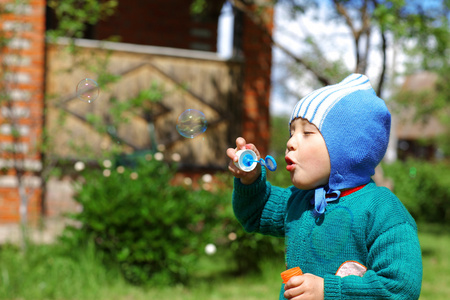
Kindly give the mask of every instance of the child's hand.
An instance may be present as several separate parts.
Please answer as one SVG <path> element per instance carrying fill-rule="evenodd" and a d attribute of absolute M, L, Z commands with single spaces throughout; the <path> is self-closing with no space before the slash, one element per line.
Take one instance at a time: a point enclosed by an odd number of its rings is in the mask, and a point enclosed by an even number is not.
<path fill-rule="evenodd" d="M 252 183 L 260 176 L 261 172 L 261 168 L 260 164 L 257 164 L 256 168 L 249 172 L 245 172 L 236 167 L 234 163 L 238 161 L 238 157 L 236 155 L 237 150 L 249 149 L 253 150 L 256 154 L 258 159 L 260 159 L 260 154 L 256 147 L 252 144 L 247 144 L 244 138 L 238 137 L 236 140 L 236 148 L 228 148 L 226 152 L 228 157 L 231 159 L 228 168 L 235 177 L 240 179 L 242 183 L 247 185 Z"/>
<path fill-rule="evenodd" d="M 316 276 L 312 274 L 305 274 L 303 275 L 293 277 L 286 283 L 284 297 L 288 299 L 299 300 L 324 300 L 324 282 L 323 278 Z"/>

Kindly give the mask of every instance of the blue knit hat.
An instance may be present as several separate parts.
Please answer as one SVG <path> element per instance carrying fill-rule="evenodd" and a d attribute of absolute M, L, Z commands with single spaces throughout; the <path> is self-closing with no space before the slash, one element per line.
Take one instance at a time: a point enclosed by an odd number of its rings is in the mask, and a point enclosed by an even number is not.
<path fill-rule="evenodd" d="M 322 214 L 325 209 L 326 203 L 330 199 L 322 200 L 317 197 L 325 199 L 325 194 L 334 193 L 339 198 L 339 189 L 352 188 L 368 183 L 375 172 L 375 168 L 381 161 L 385 154 L 389 140 L 391 116 L 383 100 L 377 97 L 367 77 L 360 74 L 352 74 L 336 85 L 330 85 L 314 91 L 303 98 L 295 105 L 289 121 L 289 128 L 292 121 L 297 118 L 302 118 L 307 120 L 318 128 L 324 138 L 330 158 L 331 169 L 328 186 L 316 188 L 316 211 Z"/>

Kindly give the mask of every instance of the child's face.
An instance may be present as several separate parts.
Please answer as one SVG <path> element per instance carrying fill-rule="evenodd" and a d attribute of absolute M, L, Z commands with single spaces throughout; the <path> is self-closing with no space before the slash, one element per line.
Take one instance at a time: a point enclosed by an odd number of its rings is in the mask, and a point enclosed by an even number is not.
<path fill-rule="evenodd" d="M 330 176 L 330 160 L 327 148 L 324 140 L 320 132 L 316 126 L 304 119 L 298 118 L 293 121 L 290 128 L 291 132 L 291 136 L 287 143 L 286 158 L 287 165 L 286 169 L 290 172 L 291 180 L 294 186 L 300 189 L 312 189 L 327 184 Z"/>

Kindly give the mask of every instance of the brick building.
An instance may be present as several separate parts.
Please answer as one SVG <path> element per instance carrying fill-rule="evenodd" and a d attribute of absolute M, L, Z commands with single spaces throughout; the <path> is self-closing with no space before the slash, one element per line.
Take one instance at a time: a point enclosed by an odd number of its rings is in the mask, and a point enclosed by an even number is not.
<path fill-rule="evenodd" d="M 0 123 L 0 145 L 2 152 L 0 163 L 0 223 L 16 222 L 20 219 L 21 203 L 23 212 L 27 203 L 28 219 L 35 220 L 41 214 L 42 190 L 40 175 L 42 168 L 41 151 L 38 147 L 42 139 L 44 114 L 45 74 L 47 68 L 45 40 L 45 30 L 57 24 L 54 16 L 44 0 L 30 0 L 18 5 L 16 1 L 0 0 L 0 4 L 4 8 L 0 20 L 0 30 L 6 38 L 0 57 L 2 69 L 0 71 L 3 81 Z M 89 39 L 101 40 L 113 36 L 120 36 L 120 41 L 125 43 L 216 52 L 218 19 L 224 0 L 209 1 L 205 13 L 199 16 L 193 16 L 190 12 L 190 1 L 182 0 L 157 0 L 151 1 L 134 0 L 130 1 L 119 1 L 119 6 L 115 15 L 89 28 L 85 37 Z M 240 88 L 242 92 L 241 106 L 242 134 L 251 142 L 256 144 L 263 155 L 267 153 L 269 141 L 269 107 L 271 60 L 272 56 L 270 38 L 267 33 L 271 34 L 273 12 L 272 7 L 267 7 L 265 12 L 269 21 L 264 29 L 252 21 L 247 15 L 235 10 L 234 27 L 234 61 L 241 61 L 243 65 L 243 79 Z M 24 192 L 21 202 L 19 192 Z M 251 6 L 246 6 L 250 10 L 256 10 Z"/>
<path fill-rule="evenodd" d="M 0 222 L 18 222 L 20 212 L 24 213 L 27 209 L 29 219 L 36 220 L 39 215 L 42 192 L 40 176 L 42 165 L 39 145 L 42 138 L 43 126 L 44 98 L 45 46 L 45 10 L 46 2 L 42 0 L 31 0 L 20 5 L 13 1 L 1 1 L 0 29 L 2 42 L 0 42 L 0 61 L 1 65 L 0 74 L 2 78 L 0 85 L 1 104 L 0 127 L 0 147 L 1 151 L 0 162 Z"/>

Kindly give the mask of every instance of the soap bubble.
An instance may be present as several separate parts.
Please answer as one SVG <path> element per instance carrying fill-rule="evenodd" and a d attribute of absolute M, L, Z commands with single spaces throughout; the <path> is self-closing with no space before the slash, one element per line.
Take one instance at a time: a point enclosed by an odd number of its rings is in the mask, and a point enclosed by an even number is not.
<path fill-rule="evenodd" d="M 100 91 L 98 84 L 95 80 L 89 78 L 85 78 L 80 81 L 77 86 L 76 90 L 77 96 L 79 99 L 88 103 L 92 103 L 95 99 L 96 100 L 99 95 L 99 91 Z"/>
<path fill-rule="evenodd" d="M 176 127 L 178 132 L 184 137 L 189 138 L 193 138 L 201 134 L 206 131 L 207 127 L 207 121 L 205 115 L 201 111 L 193 109 L 186 109 L 178 118 Z"/>

